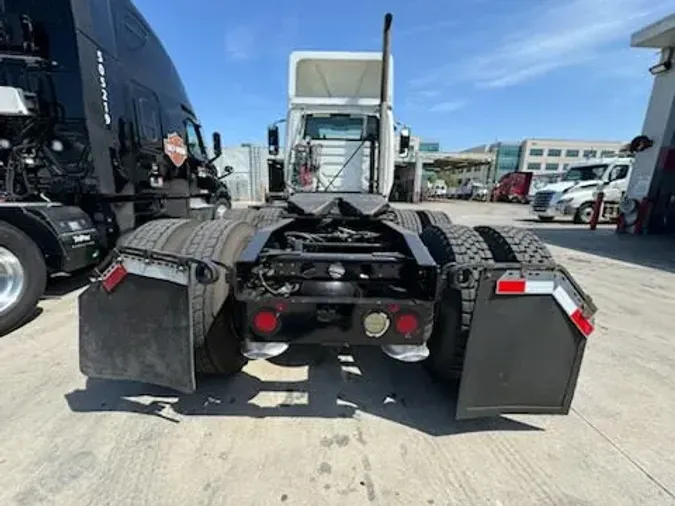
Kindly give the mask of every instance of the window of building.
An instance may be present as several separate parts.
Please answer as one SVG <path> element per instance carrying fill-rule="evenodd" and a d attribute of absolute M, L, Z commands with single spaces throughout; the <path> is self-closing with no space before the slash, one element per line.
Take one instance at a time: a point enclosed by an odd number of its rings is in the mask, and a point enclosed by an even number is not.
<path fill-rule="evenodd" d="M 440 147 L 439 143 L 435 142 L 420 142 L 419 147 L 419 151 L 422 152 L 438 152 L 440 151 Z"/>
<path fill-rule="evenodd" d="M 504 157 L 519 157 L 521 149 L 519 145 L 500 145 L 498 150 L 499 156 Z"/>
<path fill-rule="evenodd" d="M 541 164 L 539 163 L 528 163 L 527 166 L 527 171 L 537 171 L 541 170 Z"/>
<path fill-rule="evenodd" d="M 595 150 L 586 150 L 583 152 L 583 156 L 586 158 L 593 158 L 597 156 L 597 151 Z"/>
<path fill-rule="evenodd" d="M 548 152 L 548 156 L 555 157 L 560 157 L 562 153 L 562 150 L 560 149 L 549 149 Z"/>
<path fill-rule="evenodd" d="M 566 151 L 566 157 L 574 158 L 579 156 L 579 150 L 573 149 L 569 149 L 567 150 Z"/>
<path fill-rule="evenodd" d="M 611 150 L 604 150 L 606 151 L 602 151 L 601 156 L 604 157 L 610 157 L 615 155 L 615 152 Z"/>
<path fill-rule="evenodd" d="M 550 171 L 555 171 L 559 169 L 559 164 L 555 163 L 547 163 L 545 166 L 545 170 Z"/>
<path fill-rule="evenodd" d="M 531 150 L 530 148 L 529 155 L 532 156 L 543 156 L 544 152 L 544 150 L 539 148 L 532 148 Z"/>

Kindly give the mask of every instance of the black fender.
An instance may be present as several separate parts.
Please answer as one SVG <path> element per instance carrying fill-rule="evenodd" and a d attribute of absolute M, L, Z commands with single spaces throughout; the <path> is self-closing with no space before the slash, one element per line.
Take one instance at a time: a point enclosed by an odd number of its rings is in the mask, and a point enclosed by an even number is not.
<path fill-rule="evenodd" d="M 46 265 L 51 272 L 72 272 L 96 264 L 99 260 L 98 253 L 100 246 L 98 233 L 93 226 L 90 218 L 83 210 L 77 207 L 48 203 L 2 203 L 0 207 L 0 220 L 4 220 L 21 230 L 35 242 L 44 256 Z M 80 229 L 70 230 L 66 228 L 69 221 L 78 221 Z"/>

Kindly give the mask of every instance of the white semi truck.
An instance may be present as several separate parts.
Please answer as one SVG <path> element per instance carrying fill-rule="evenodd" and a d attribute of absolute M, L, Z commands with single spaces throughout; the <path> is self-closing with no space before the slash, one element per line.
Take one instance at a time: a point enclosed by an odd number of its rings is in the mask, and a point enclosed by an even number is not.
<path fill-rule="evenodd" d="M 589 224 L 593 213 L 593 207 L 598 193 L 600 189 L 604 192 L 603 206 L 600 213 L 600 219 L 613 220 L 618 217 L 618 205 L 626 189 L 628 180 L 633 164 L 633 159 L 629 157 L 616 157 L 588 160 L 572 165 L 567 171 L 560 181 L 546 185 L 535 193 L 532 199 L 531 208 L 540 221 L 552 221 L 557 218 L 571 218 L 576 223 Z"/>
<path fill-rule="evenodd" d="M 283 157 L 285 189 L 291 193 L 300 191 L 355 192 L 371 191 L 388 197 L 393 186 L 396 143 L 394 118 L 391 105 L 393 100 L 393 62 L 391 56 L 385 64 L 389 67 L 384 70 L 382 54 L 378 52 L 345 52 L 299 51 L 291 53 L 289 71 L 289 94 L 285 133 L 285 150 Z M 268 128 L 268 142 L 271 156 L 279 153 L 279 130 L 277 124 Z M 407 128 L 401 128 L 398 150 L 404 156 L 409 148 L 410 133 Z M 383 70 L 389 75 L 385 100 L 381 102 Z"/>

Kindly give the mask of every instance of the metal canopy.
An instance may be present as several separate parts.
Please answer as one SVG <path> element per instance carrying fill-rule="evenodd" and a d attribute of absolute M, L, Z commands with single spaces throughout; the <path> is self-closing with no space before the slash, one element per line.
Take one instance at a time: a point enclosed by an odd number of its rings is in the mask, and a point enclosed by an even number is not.
<path fill-rule="evenodd" d="M 634 33 L 631 38 L 631 47 L 638 47 L 662 49 L 669 47 L 675 47 L 675 14 L 672 14 Z"/>

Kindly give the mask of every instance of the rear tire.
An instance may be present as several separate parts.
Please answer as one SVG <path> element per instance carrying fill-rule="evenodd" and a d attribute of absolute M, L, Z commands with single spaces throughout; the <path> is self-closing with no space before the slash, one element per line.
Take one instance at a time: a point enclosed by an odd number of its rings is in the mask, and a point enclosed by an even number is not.
<path fill-rule="evenodd" d="M 135 248 L 169 252 L 170 253 L 178 253 L 186 239 L 192 231 L 200 222 L 196 220 L 186 219 L 158 219 L 146 223 L 119 240 L 120 246 L 126 246 Z"/>
<path fill-rule="evenodd" d="M 257 219 L 258 210 L 247 208 L 238 208 L 236 209 L 230 209 L 225 212 L 221 219 L 226 220 L 239 220 L 254 224 Z"/>
<path fill-rule="evenodd" d="M 5 222 L 0 222 L 0 268 L 7 286 L 3 286 L 0 295 L 2 306 L 0 313 L 0 336 L 7 334 L 22 324 L 36 311 L 38 302 L 45 292 L 47 281 L 47 272 L 44 257 L 36 243 L 26 234 L 21 230 Z"/>
<path fill-rule="evenodd" d="M 280 208 L 263 208 L 258 211 L 254 223 L 257 228 L 264 228 L 268 226 L 272 225 L 276 223 L 282 219 L 284 209 Z"/>
<path fill-rule="evenodd" d="M 452 223 L 451 219 L 447 213 L 441 211 L 431 210 L 418 210 L 417 213 L 423 228 L 425 229 L 430 226 L 435 225 L 442 226 L 447 225 L 451 225 Z"/>
<path fill-rule="evenodd" d="M 488 246 L 495 261 L 501 263 L 520 263 L 530 265 L 551 265 L 555 263 L 550 252 L 540 238 L 530 231 L 511 226 L 478 226 L 474 229 L 483 239 Z"/>
<path fill-rule="evenodd" d="M 441 296 L 435 305 L 436 321 L 428 344 L 430 355 L 425 364 L 430 373 L 441 381 L 452 382 L 458 379 L 461 375 L 467 341 L 475 304 L 479 273 L 474 271 L 473 278 L 461 289 L 450 287 L 446 281 Z M 489 249 L 479 234 L 470 227 L 461 225 L 430 226 L 421 235 L 422 241 L 437 264 L 442 267 L 452 264 L 462 264 L 491 263 L 492 259 Z"/>
<path fill-rule="evenodd" d="M 393 212 L 395 219 L 394 221 L 399 225 L 418 234 L 420 234 L 423 230 L 422 224 L 418 215 L 414 210 L 408 209 L 394 209 Z"/>
<path fill-rule="evenodd" d="M 221 374 L 230 375 L 241 371 L 247 361 L 241 353 L 239 338 L 233 328 L 233 308 L 234 302 L 226 276 L 221 271 L 221 276 L 215 283 L 208 285 L 196 284 L 192 292 L 193 330 L 195 350 L 195 371 L 204 374 Z M 216 261 L 231 267 L 254 234 L 253 224 L 240 220 L 218 220 L 203 223 L 193 230 L 181 252 L 185 255 Z"/>

